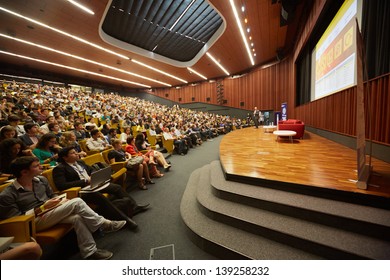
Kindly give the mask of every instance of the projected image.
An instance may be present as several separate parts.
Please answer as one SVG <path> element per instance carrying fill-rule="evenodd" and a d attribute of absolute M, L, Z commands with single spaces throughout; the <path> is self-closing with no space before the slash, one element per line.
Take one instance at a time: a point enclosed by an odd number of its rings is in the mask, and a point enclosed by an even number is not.
<path fill-rule="evenodd" d="M 314 100 L 328 95 L 349 87 L 356 85 L 356 24 L 355 19 L 358 13 L 358 0 L 347 0 L 342 6 L 317 44 L 313 53 L 312 62 L 314 63 L 312 67 L 312 84 L 314 88 L 312 86 L 312 95 Z"/>

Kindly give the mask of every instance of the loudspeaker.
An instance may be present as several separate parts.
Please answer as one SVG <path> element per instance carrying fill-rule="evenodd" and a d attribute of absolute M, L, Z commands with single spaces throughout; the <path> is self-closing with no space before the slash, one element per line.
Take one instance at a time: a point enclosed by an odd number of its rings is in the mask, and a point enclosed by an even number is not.
<path fill-rule="evenodd" d="M 283 49 L 279 48 L 276 50 L 276 57 L 278 61 L 280 61 L 284 58 Z"/>
<path fill-rule="evenodd" d="M 169 94 L 165 94 L 165 97 L 169 97 Z"/>
<path fill-rule="evenodd" d="M 227 104 L 228 101 L 225 99 L 223 100 L 223 104 Z"/>
<path fill-rule="evenodd" d="M 210 100 L 210 97 L 207 97 L 206 100 L 208 102 L 210 102 L 211 98 Z"/>
<path fill-rule="evenodd" d="M 178 101 L 181 102 L 182 100 L 182 98 L 179 98 Z"/>
<path fill-rule="evenodd" d="M 192 97 L 192 101 L 195 101 L 195 97 Z"/>
<path fill-rule="evenodd" d="M 296 7 L 297 4 L 296 1 L 292 0 L 282 0 L 281 3 L 280 22 L 280 26 L 284 26 L 288 24 L 292 21 Z"/>
<path fill-rule="evenodd" d="M 244 106 L 244 102 L 240 102 L 240 106 Z"/>

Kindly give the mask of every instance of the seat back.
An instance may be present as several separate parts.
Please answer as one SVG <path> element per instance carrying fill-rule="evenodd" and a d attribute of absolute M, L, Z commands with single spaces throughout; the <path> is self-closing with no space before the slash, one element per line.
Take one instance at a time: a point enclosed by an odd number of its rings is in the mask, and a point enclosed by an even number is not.
<path fill-rule="evenodd" d="M 86 142 L 88 141 L 85 139 L 81 139 L 83 140 L 79 140 L 78 142 L 83 152 L 84 151 L 88 155 L 92 155 L 98 153 L 100 152 L 98 151 L 93 151 L 89 150 L 89 149 Z"/>
<path fill-rule="evenodd" d="M 171 139 L 166 140 L 163 136 L 162 138 L 163 146 L 167 151 L 170 154 L 172 154 L 174 150 L 174 141 L 175 140 Z"/>
<path fill-rule="evenodd" d="M 86 156 L 88 157 L 83 158 L 83 160 L 87 165 L 91 166 L 96 163 L 101 162 L 105 162 L 105 161 L 101 153 L 99 152 L 91 155 Z"/>
<path fill-rule="evenodd" d="M 108 153 L 114 149 L 111 149 L 113 148 L 102 151 L 102 153 L 101 153 L 103 158 L 106 163 L 110 164 L 109 158 L 108 157 Z"/>
<path fill-rule="evenodd" d="M 42 172 L 42 176 L 46 177 L 47 181 L 48 179 L 49 184 L 53 190 L 55 192 L 59 192 L 57 188 L 56 187 L 53 177 L 53 169 L 51 168 Z"/>
<path fill-rule="evenodd" d="M 151 135 L 149 129 L 146 132 L 147 137 L 147 141 L 148 141 L 150 145 L 155 146 L 157 142 L 156 136 L 155 135 Z"/>
<path fill-rule="evenodd" d="M 0 185 L 0 193 L 7 187 L 12 183 L 10 182 L 6 182 L 8 183 L 4 183 Z"/>
<path fill-rule="evenodd" d="M 122 187 L 126 188 L 125 184 L 126 180 L 126 175 L 127 169 L 125 168 L 123 163 L 113 163 L 115 164 L 110 164 L 113 171 L 111 178 L 113 183 L 118 183 L 123 186 Z M 96 163 L 104 163 L 106 162 L 102 154 L 103 153 L 97 153 L 83 158 L 83 160 L 87 165 L 91 166 Z"/>

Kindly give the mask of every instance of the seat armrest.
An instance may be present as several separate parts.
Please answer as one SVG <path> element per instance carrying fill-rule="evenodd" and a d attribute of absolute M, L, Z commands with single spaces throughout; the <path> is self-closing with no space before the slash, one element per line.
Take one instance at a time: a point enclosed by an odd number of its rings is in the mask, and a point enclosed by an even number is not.
<path fill-rule="evenodd" d="M 119 178 L 128 171 L 127 170 L 127 169 L 123 167 L 124 168 L 122 168 L 114 173 L 114 174 L 111 175 L 111 179 L 114 181 L 115 181 Z"/>
<path fill-rule="evenodd" d="M 68 189 L 67 189 L 61 192 L 61 193 L 65 193 L 67 194 L 67 198 L 70 199 L 74 198 L 79 197 L 79 193 L 81 189 L 81 187 L 73 187 Z"/>
<path fill-rule="evenodd" d="M 123 168 L 125 168 L 126 164 L 126 162 L 124 161 L 122 162 L 117 162 L 110 164 L 111 167 L 114 172 L 117 172 Z"/>
<path fill-rule="evenodd" d="M 35 238 L 35 215 L 21 215 L 5 219 L 0 222 L 0 231 L 3 236 L 14 236 L 14 242 L 27 242 L 31 241 L 31 237 Z"/>

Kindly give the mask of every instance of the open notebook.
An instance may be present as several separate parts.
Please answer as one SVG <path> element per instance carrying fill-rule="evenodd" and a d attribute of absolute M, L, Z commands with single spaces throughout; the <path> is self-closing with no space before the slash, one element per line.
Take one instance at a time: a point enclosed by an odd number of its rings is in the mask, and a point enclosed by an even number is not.
<path fill-rule="evenodd" d="M 110 166 L 103 168 L 92 173 L 91 176 L 91 184 L 82 188 L 82 191 L 98 191 L 103 189 L 107 187 L 110 183 L 112 171 Z"/>
<path fill-rule="evenodd" d="M 68 194 L 64 193 L 60 195 L 52 198 L 51 199 L 55 200 L 59 199 L 60 201 L 59 203 L 54 206 L 53 206 L 49 208 L 45 208 L 45 210 L 37 214 L 37 216 L 40 216 L 56 208 L 62 204 L 66 201 L 67 195 Z M 35 213 L 34 208 L 30 209 L 31 210 L 26 211 L 25 215 L 35 215 Z"/>

